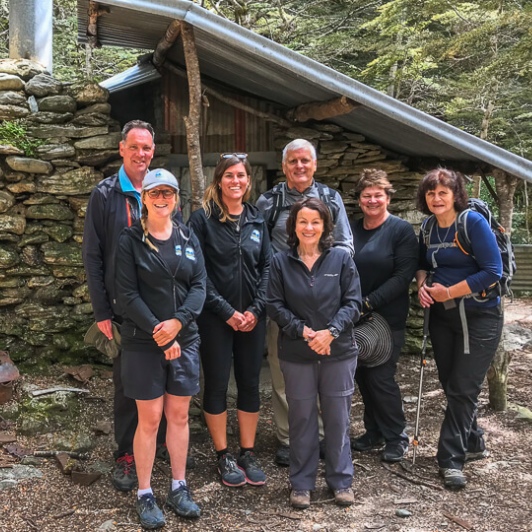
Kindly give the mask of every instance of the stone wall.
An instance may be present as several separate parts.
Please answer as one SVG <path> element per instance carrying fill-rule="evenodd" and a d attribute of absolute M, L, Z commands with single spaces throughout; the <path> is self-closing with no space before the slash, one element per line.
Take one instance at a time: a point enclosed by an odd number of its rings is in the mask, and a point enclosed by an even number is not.
<path fill-rule="evenodd" d="M 20 146 L 0 142 L 0 349 L 8 350 L 15 361 L 38 366 L 57 362 L 78 362 L 98 356 L 98 352 L 83 345 L 83 334 L 92 321 L 92 311 L 83 269 L 81 249 L 84 216 L 90 192 L 102 178 L 116 172 L 121 163 L 118 152 L 120 125 L 111 118 L 107 91 L 96 84 L 75 85 L 62 83 L 52 77 L 37 64 L 27 60 L 2 60 L 0 64 L 0 122 L 5 123 L 21 118 L 27 127 L 28 139 L 38 144 L 32 157 L 28 157 Z M 159 153 L 169 153 L 169 144 L 158 143 Z M 166 159 L 154 159 L 154 164 L 163 165 Z"/>
<path fill-rule="evenodd" d="M 92 321 L 92 311 L 81 258 L 81 245 L 85 212 L 91 190 L 104 177 L 116 172 L 121 164 L 118 149 L 120 125 L 111 118 L 107 91 L 96 84 L 75 85 L 58 82 L 34 62 L 22 60 L 1 60 L 0 65 L 0 124 L 22 118 L 28 129 L 28 140 L 38 143 L 31 158 L 20 146 L 0 143 L 0 350 L 7 350 L 17 363 L 42 367 L 58 362 L 73 363 L 104 359 L 94 349 L 83 346 L 83 335 Z M 417 225 L 421 218 L 412 207 L 419 176 L 408 168 L 407 161 L 391 157 L 382 148 L 367 141 L 363 136 L 345 131 L 336 125 L 317 123 L 310 126 L 276 131 L 275 139 L 277 154 L 292 139 L 301 137 L 309 139 L 317 145 L 319 155 L 317 179 L 341 191 L 349 214 L 357 216 L 359 210 L 352 191 L 363 167 L 377 167 L 386 170 L 397 191 L 389 210 Z M 151 167 L 165 166 L 171 150 L 168 137 L 156 133 L 156 154 Z M 416 349 L 421 331 L 420 315 L 414 306 L 409 345 L 410 350 Z"/>

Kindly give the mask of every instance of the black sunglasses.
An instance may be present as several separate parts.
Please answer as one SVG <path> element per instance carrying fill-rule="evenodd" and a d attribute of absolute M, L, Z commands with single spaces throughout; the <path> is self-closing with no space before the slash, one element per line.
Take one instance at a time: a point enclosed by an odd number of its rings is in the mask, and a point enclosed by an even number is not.
<path fill-rule="evenodd" d="M 241 160 L 246 160 L 248 156 L 248 154 L 244 153 L 224 153 L 220 154 L 220 159 L 224 159 L 237 158 Z"/>
<path fill-rule="evenodd" d="M 169 199 L 173 197 L 176 193 L 176 191 L 175 190 L 163 189 L 165 190 L 157 189 L 151 189 L 146 192 L 149 197 L 153 199 L 157 199 L 162 194 L 163 198 L 165 199 Z"/>

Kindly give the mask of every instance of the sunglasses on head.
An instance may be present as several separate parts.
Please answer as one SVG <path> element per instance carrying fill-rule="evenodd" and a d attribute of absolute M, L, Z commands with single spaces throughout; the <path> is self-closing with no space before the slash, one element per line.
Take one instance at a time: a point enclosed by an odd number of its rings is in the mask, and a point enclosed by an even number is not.
<path fill-rule="evenodd" d="M 175 190 L 163 189 L 165 190 L 157 189 L 151 189 L 146 192 L 149 197 L 153 199 L 157 199 L 162 194 L 163 198 L 165 199 L 169 199 L 173 197 L 176 193 L 176 191 Z"/>
<path fill-rule="evenodd" d="M 248 154 L 244 153 L 224 153 L 220 154 L 220 159 L 224 159 L 237 158 L 241 160 L 246 160 L 248 156 Z"/>

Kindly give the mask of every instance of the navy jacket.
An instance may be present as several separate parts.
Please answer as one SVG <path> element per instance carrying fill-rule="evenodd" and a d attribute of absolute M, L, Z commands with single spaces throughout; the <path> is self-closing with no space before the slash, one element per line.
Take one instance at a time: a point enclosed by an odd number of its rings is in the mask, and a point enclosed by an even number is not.
<path fill-rule="evenodd" d="M 236 311 L 243 312 L 250 311 L 258 318 L 264 315 L 266 292 L 270 263 L 270 244 L 267 228 L 262 216 L 254 206 L 245 202 L 239 230 L 234 222 L 220 222 L 219 217 L 219 208 L 214 204 L 211 216 L 207 217 L 203 208 L 193 212 L 188 223 L 197 237 L 203 251 L 207 275 L 207 292 L 205 309 L 220 316 L 223 321 L 227 321 Z"/>
<path fill-rule="evenodd" d="M 123 348 L 139 351 L 151 351 L 158 346 L 152 337 L 154 327 L 162 321 L 176 317 L 182 324 L 182 329 L 176 339 L 184 349 L 199 337 L 195 320 L 201 312 L 205 298 L 205 270 L 202 252 L 195 235 L 185 226 L 178 222 L 174 222 L 174 232 L 173 236 L 176 240 L 176 253 L 180 245 L 180 263 L 174 275 L 156 251 L 150 248 L 143 240 L 143 232 L 139 221 L 122 232 L 119 239 L 116 261 L 116 282 L 120 312 L 124 319 L 121 330 Z M 161 348 L 166 350 L 174 341 Z"/>
<path fill-rule="evenodd" d="M 361 305 L 361 293 L 359 276 L 352 258 L 343 249 L 331 248 L 322 253 L 310 271 L 293 250 L 276 253 L 272 260 L 267 296 L 267 313 L 279 325 L 278 352 L 280 359 L 295 362 L 308 362 L 344 359 L 357 356 L 357 349 L 354 337 L 353 323 L 359 320 Z M 331 343 L 331 356 L 317 355 L 303 339 L 303 329 L 305 325 L 317 331 L 333 326 L 340 331 L 340 336 Z"/>

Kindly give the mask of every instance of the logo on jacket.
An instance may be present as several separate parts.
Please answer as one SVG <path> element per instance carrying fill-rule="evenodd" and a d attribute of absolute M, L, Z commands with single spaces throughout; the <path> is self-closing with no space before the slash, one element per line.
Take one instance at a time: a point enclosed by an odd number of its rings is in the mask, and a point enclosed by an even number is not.
<path fill-rule="evenodd" d="M 182 256 L 182 249 L 181 245 L 176 245 L 175 248 L 175 255 L 178 256 Z"/>
<path fill-rule="evenodd" d="M 250 238 L 253 241 L 257 243 L 260 243 L 261 240 L 259 231 L 255 229 L 255 230 L 252 231 Z"/>
<path fill-rule="evenodd" d="M 185 250 L 185 255 L 187 259 L 194 261 L 196 261 L 195 252 L 193 248 L 191 247 L 186 247 Z"/>

